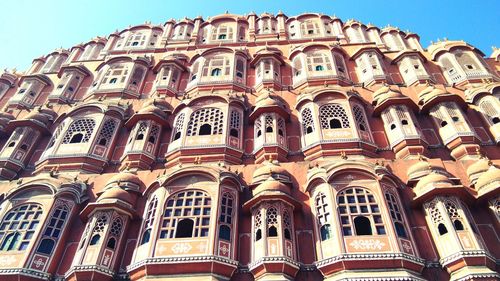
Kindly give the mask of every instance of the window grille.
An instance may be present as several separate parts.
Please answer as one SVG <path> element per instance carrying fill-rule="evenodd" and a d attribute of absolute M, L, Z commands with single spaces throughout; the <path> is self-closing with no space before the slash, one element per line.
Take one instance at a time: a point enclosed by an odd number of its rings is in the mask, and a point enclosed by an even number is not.
<path fill-rule="evenodd" d="M 278 230 L 278 212 L 276 208 L 274 207 L 270 207 L 272 208 L 267 209 L 266 216 L 266 220 L 268 231 L 268 237 L 277 237 L 278 235 L 277 228 Z"/>
<path fill-rule="evenodd" d="M 220 109 L 214 108 L 203 108 L 194 112 L 191 116 L 190 120 L 188 124 L 187 135 L 192 136 L 200 135 L 200 130 L 203 134 L 202 128 L 206 128 L 210 131 L 210 135 L 215 135 L 223 133 L 224 115 Z"/>
<path fill-rule="evenodd" d="M 51 254 L 54 247 L 61 233 L 67 218 L 69 211 L 68 207 L 60 203 L 54 210 L 48 223 L 45 228 L 39 245 L 36 251 L 43 254 Z"/>
<path fill-rule="evenodd" d="M 99 134 L 98 140 L 98 144 L 101 145 L 106 146 L 111 142 L 112 138 L 113 135 L 116 128 L 116 123 L 113 119 L 109 119 L 107 120 L 106 120 Z"/>
<path fill-rule="evenodd" d="M 377 234 L 381 235 L 386 234 L 384 225 L 382 219 L 381 212 L 373 194 L 367 190 L 362 188 L 349 188 L 339 193 L 337 196 L 338 209 L 340 216 L 342 231 L 345 236 L 358 235 L 370 235 Z M 368 220 L 360 220 L 359 225 L 357 219 L 362 217 Z"/>
<path fill-rule="evenodd" d="M 148 140 L 149 143 L 154 144 L 156 143 L 156 140 L 158 140 L 160 129 L 160 127 L 156 125 L 152 125 Z"/>
<path fill-rule="evenodd" d="M 318 223 L 320 227 L 320 232 L 321 240 L 323 241 L 331 238 L 332 234 L 331 233 L 330 218 L 331 220 L 331 212 L 329 206 L 327 197 L 324 193 L 320 192 L 315 198 L 316 215 Z"/>
<path fill-rule="evenodd" d="M 308 108 L 307 108 L 302 111 L 302 126 L 304 134 L 308 134 L 313 132 L 314 130 L 314 124 L 311 110 Z"/>
<path fill-rule="evenodd" d="M 80 119 L 72 122 L 69 127 L 63 139 L 63 144 L 74 143 L 87 143 L 90 139 L 94 130 L 96 123 L 93 119 Z M 76 136 L 79 135 L 79 137 Z"/>
<path fill-rule="evenodd" d="M 173 141 L 174 141 L 180 138 L 182 134 L 183 125 L 184 123 L 185 113 L 181 113 L 177 118 L 174 128 L 173 135 Z"/>
<path fill-rule="evenodd" d="M 147 128 L 147 121 L 142 121 L 137 125 L 139 125 L 136 134 L 136 140 L 143 140 L 145 136 Z"/>
<path fill-rule="evenodd" d="M 278 127 L 278 135 L 283 136 L 283 138 L 286 134 L 286 130 L 285 121 L 283 118 L 279 117 L 278 118 L 278 123 L 277 121 Z"/>
<path fill-rule="evenodd" d="M 221 224 L 219 228 L 219 238 L 223 239 L 228 241 L 231 240 L 231 229 L 233 213 L 234 206 L 233 205 L 234 200 L 232 195 L 226 192 L 222 195 L 221 200 L 221 208 L 220 212 L 219 221 Z"/>
<path fill-rule="evenodd" d="M 146 35 L 141 32 L 137 32 L 129 35 L 128 39 L 125 45 L 127 47 L 137 47 L 145 45 Z"/>
<path fill-rule="evenodd" d="M 446 201 L 445 204 L 446 209 L 449 217 L 453 224 L 456 230 L 464 230 L 464 229 L 463 222 L 462 224 L 463 219 L 459 213 L 458 209 L 455 203 L 454 203 L 450 201 Z"/>
<path fill-rule="evenodd" d="M 25 204 L 7 212 L 4 217 L 0 226 L 0 251 L 21 251 L 26 250 L 37 229 L 41 219 L 42 213 L 43 212 L 41 206 L 37 204 Z"/>
<path fill-rule="evenodd" d="M 265 125 L 266 133 L 270 133 L 274 131 L 274 120 L 273 115 L 269 114 L 265 116 Z"/>
<path fill-rule="evenodd" d="M 322 129 L 332 129 L 332 119 L 336 119 L 340 122 L 341 128 L 349 128 L 350 126 L 349 119 L 347 115 L 346 111 L 343 105 L 339 104 L 327 104 L 320 107 L 320 121 Z"/>
<path fill-rule="evenodd" d="M 258 211 L 257 209 L 256 213 L 254 213 L 255 235 L 255 241 L 259 241 L 262 237 L 262 229 L 261 231 L 262 223 L 262 215 L 259 209 Z"/>
<path fill-rule="evenodd" d="M 328 54 L 321 52 L 314 52 L 312 53 L 308 53 L 307 56 L 307 61 L 308 71 L 312 72 L 317 71 L 321 71 L 325 70 L 330 71 L 332 70 L 332 65 L 330 57 Z"/>
<path fill-rule="evenodd" d="M 209 58 L 206 59 L 202 69 L 202 76 L 205 77 L 210 76 L 214 76 L 214 73 L 217 72 L 217 76 L 221 75 L 224 76 L 229 76 L 231 73 L 231 62 L 230 58 L 220 55 L 216 55 L 215 57 Z"/>
<path fill-rule="evenodd" d="M 127 64 L 123 63 L 121 64 L 115 64 L 111 65 L 104 75 L 102 79 L 101 85 L 102 84 L 107 84 L 105 83 L 114 84 L 121 84 L 125 83 L 128 76 L 129 71 L 129 67 Z"/>
<path fill-rule="evenodd" d="M 240 125 L 240 123 L 241 117 L 239 112 L 235 110 L 233 110 L 232 112 L 231 110 L 230 127 L 230 135 L 234 137 L 239 137 Z"/>
<path fill-rule="evenodd" d="M 284 210 L 283 215 L 283 221 L 284 235 L 285 239 L 291 240 L 292 238 L 291 234 L 292 232 L 292 223 L 289 212 L 286 210 Z"/>
<path fill-rule="evenodd" d="M 386 192 L 385 196 L 389 209 L 390 214 L 392 219 L 395 226 L 396 234 L 397 232 L 398 237 L 407 238 L 406 231 L 404 224 L 403 216 L 400 210 L 400 208 L 395 195 L 389 192 Z"/>
<path fill-rule="evenodd" d="M 262 122 L 260 118 L 259 118 L 257 119 L 256 119 L 254 124 L 255 136 L 257 138 L 261 136 L 262 136 Z"/>
<path fill-rule="evenodd" d="M 364 114 L 363 109 L 361 109 L 361 107 L 357 105 L 354 105 L 353 107 L 353 111 L 356 123 L 358 127 L 361 131 L 368 131 L 368 127 Z"/>
<path fill-rule="evenodd" d="M 156 212 L 158 201 L 157 197 L 155 197 L 149 202 L 148 207 L 146 210 L 144 225 L 144 231 L 143 236 L 141 240 L 141 245 L 146 243 L 149 242 Z"/>
<path fill-rule="evenodd" d="M 499 110 L 494 106 L 497 105 L 498 107 L 498 103 L 495 97 L 487 97 L 482 99 L 479 105 L 480 108 L 482 112 L 487 118 L 490 123 L 495 124 L 499 123 L 500 121 L 500 114 Z"/>
<path fill-rule="evenodd" d="M 194 190 L 190 190 L 177 193 L 170 197 L 167 201 L 162 223 L 160 227 L 160 238 L 173 238 L 196 237 L 207 237 L 209 233 L 210 223 L 211 203 L 211 199 L 206 192 Z M 180 227 L 179 222 L 190 220 L 192 224 L 188 229 Z"/>

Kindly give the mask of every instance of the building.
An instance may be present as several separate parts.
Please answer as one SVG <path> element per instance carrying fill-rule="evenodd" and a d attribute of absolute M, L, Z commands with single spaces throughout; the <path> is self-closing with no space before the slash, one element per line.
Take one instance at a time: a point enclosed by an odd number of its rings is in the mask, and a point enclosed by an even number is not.
<path fill-rule="evenodd" d="M 500 53 L 497 48 L 490 58 L 466 42 L 444 40 L 422 48 L 418 35 L 390 26 L 383 28 L 320 14 L 304 14 L 292 17 L 281 14 L 218 15 L 208 18 L 170 20 L 161 26 L 146 23 L 35 59 L 31 68 L 24 72 L 6 71 L 0 76 L 0 179 L 0 280 L 351 280 L 499 280 L 500 261 L 500 148 Z"/>

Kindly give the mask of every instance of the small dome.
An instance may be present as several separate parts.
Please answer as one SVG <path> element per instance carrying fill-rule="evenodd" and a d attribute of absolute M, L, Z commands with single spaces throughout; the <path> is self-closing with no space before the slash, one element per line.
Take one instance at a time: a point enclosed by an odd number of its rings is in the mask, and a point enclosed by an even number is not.
<path fill-rule="evenodd" d="M 480 190 L 487 187 L 489 185 L 494 184 L 497 188 L 500 184 L 500 169 L 493 165 L 489 166 L 488 170 L 479 176 L 475 185 L 476 190 Z"/>
<path fill-rule="evenodd" d="M 257 186 L 253 191 L 254 195 L 258 194 L 262 192 L 281 192 L 286 194 L 290 194 L 290 187 L 271 177 L 269 177 L 269 178 Z"/>
<path fill-rule="evenodd" d="M 402 94 L 397 87 L 385 85 L 379 89 L 374 92 L 373 97 L 374 104 L 379 104 L 389 99 L 394 98 L 399 98 L 404 96 Z"/>
<path fill-rule="evenodd" d="M 419 100 L 419 104 L 423 105 L 424 104 L 436 97 L 449 94 L 444 90 L 440 89 L 433 86 L 429 86 L 423 90 L 418 94 Z"/>
<path fill-rule="evenodd" d="M 283 103 L 274 97 L 269 91 L 266 91 L 260 95 L 256 98 L 256 108 L 263 107 L 284 107 Z"/>
<path fill-rule="evenodd" d="M 35 108 L 37 109 L 31 111 L 25 116 L 21 119 L 28 120 L 33 120 L 37 121 L 41 123 L 46 127 L 48 127 L 57 115 L 55 112 L 50 109 L 46 108 L 40 109 L 42 108 Z"/>
<path fill-rule="evenodd" d="M 416 190 L 419 191 L 423 190 L 426 187 L 431 184 L 444 183 L 451 185 L 451 182 L 447 176 L 437 173 L 433 172 L 421 178 L 415 187 Z"/>
<path fill-rule="evenodd" d="M 118 185 L 130 183 L 137 186 L 142 186 L 142 182 L 137 175 L 125 171 L 119 173 L 115 175 L 109 179 L 105 186 L 111 185 L 111 184 L 115 183 L 119 183 Z"/>
<path fill-rule="evenodd" d="M 473 181 L 473 179 L 477 179 L 480 174 L 487 171 L 490 167 L 490 161 L 486 158 L 481 158 L 468 167 L 466 171 L 468 176 L 471 181 Z"/>
<path fill-rule="evenodd" d="M 289 181 L 289 174 L 287 170 L 281 166 L 280 166 L 278 162 L 270 161 L 265 161 L 262 166 L 256 169 L 253 174 L 253 182 L 255 183 L 261 181 L 270 177 L 281 179 L 288 179 Z"/>
<path fill-rule="evenodd" d="M 127 203 L 132 205 L 135 204 L 135 201 L 131 195 L 126 191 L 117 186 L 105 190 L 102 194 L 101 194 L 97 200 L 97 202 L 101 202 L 104 200 L 119 200 Z"/>
<path fill-rule="evenodd" d="M 408 168 L 407 174 L 410 179 L 414 179 L 431 173 L 439 170 L 443 170 L 443 168 L 436 165 L 431 164 L 428 160 L 422 157 L 421 157 L 420 161 L 414 164 Z"/>

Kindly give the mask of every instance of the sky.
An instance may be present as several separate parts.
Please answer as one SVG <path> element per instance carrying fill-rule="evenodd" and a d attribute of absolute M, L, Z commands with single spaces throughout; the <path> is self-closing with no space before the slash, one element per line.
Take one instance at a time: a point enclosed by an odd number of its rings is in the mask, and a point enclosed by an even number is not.
<path fill-rule="evenodd" d="M 482 50 L 488 56 L 492 53 L 492 46 L 500 46 L 500 0 L 399 0 L 357 0 L 306 0 L 302 1 L 292 0 L 274 0 L 270 1 L 258 0 L 204 0 L 144 0 L 140 1 L 124 0 L 18 0 L 14 1 L 0 0 L 0 39 L 0 69 L 9 68 L 16 68 L 21 71 L 28 69 L 33 59 L 49 53 L 56 48 L 69 48 L 77 44 L 88 41 L 95 36 L 106 36 L 115 31 L 147 21 L 157 24 L 163 23 L 169 19 L 193 18 L 200 15 L 206 17 L 224 13 L 247 14 L 253 11 L 259 14 L 264 12 L 275 13 L 281 10 L 288 16 L 292 16 L 307 12 L 312 12 L 335 15 L 344 21 L 353 18 L 366 24 L 371 23 L 382 28 L 388 24 L 419 34 L 424 48 L 439 38 L 447 38 L 451 40 L 464 40 Z"/>

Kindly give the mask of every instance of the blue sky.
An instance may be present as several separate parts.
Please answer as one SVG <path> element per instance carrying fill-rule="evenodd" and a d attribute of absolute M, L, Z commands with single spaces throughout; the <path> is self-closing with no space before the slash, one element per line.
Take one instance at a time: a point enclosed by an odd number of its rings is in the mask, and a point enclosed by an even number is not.
<path fill-rule="evenodd" d="M 289 16 L 307 12 L 318 12 L 330 15 L 336 15 L 345 21 L 352 18 L 381 27 L 391 24 L 404 30 L 408 29 L 419 34 L 424 48 L 428 46 L 431 40 L 445 37 L 449 39 L 464 40 L 482 50 L 488 57 L 491 53 L 491 46 L 500 46 L 500 0 L 467 1 L 463 0 L 448 1 L 430 0 L 413 1 L 405 0 L 370 1 L 336 0 L 325 1 L 321 0 L 289 1 L 277 0 L 270 1 L 256 0 L 252 1 L 242 0 L 177 0 L 173 1 L 147 0 L 138 1 L 124 0 L 85 0 L 81 1 L 67 0 L 25 0 L 7 1 L 1 0 L 0 7 L 2 14 L 0 21 L 0 34 L 3 39 L 0 45 L 0 69 L 17 67 L 20 71 L 28 68 L 34 58 L 48 53 L 58 47 L 68 48 L 78 43 L 87 41 L 97 35 L 104 36 L 118 29 L 148 21 L 155 23 L 162 23 L 171 18 L 178 19 L 186 16 L 191 18 L 201 15 L 205 17 L 223 13 L 227 10 L 231 13 L 244 14 L 254 11 L 258 14 L 265 12 L 277 13 L 280 9 Z"/>

